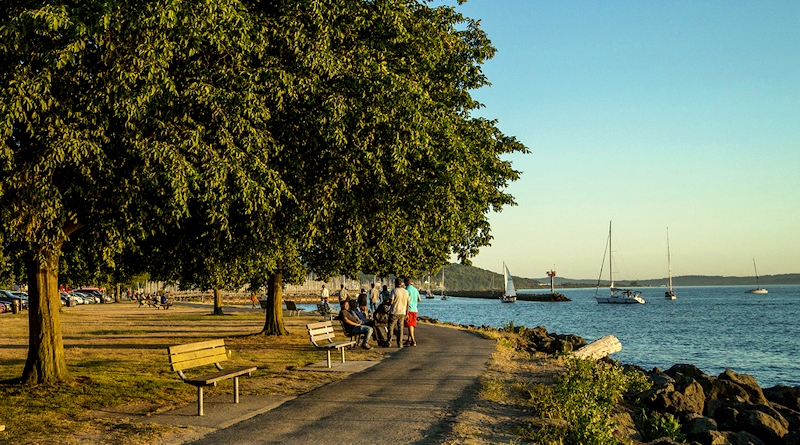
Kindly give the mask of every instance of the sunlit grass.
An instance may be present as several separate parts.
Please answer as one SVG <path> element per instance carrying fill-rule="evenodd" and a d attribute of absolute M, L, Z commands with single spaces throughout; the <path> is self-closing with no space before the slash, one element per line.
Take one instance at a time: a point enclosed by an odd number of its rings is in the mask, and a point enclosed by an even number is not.
<path fill-rule="evenodd" d="M 260 333 L 265 321 L 262 312 L 217 316 L 207 315 L 208 308 L 191 309 L 177 305 L 167 311 L 157 311 L 151 308 L 138 308 L 132 303 L 72 307 L 62 312 L 62 329 L 67 364 L 72 380 L 61 385 L 25 387 L 11 381 L 21 376 L 26 359 L 28 338 L 27 311 L 17 315 L 3 314 L 1 320 L 5 342 L 0 354 L 0 424 L 6 425 L 6 430 L 0 433 L 0 443 L 30 444 L 109 443 L 129 444 L 150 443 L 169 431 L 171 427 L 135 424 L 110 420 L 102 413 L 124 411 L 142 415 L 196 402 L 196 388 L 182 383 L 169 366 L 167 348 L 172 345 L 223 337 L 232 354 L 230 366 L 255 366 L 259 369 L 240 383 L 240 394 L 300 394 L 342 376 L 329 373 L 300 372 L 295 369 L 323 359 L 324 355 L 311 345 L 304 324 L 320 319 L 315 317 L 287 317 L 284 322 L 290 334 L 285 336 L 265 336 Z M 233 383 L 229 380 L 206 390 L 207 396 L 231 392 Z M 379 357 L 382 352 L 355 350 L 348 353 L 353 360 Z"/>

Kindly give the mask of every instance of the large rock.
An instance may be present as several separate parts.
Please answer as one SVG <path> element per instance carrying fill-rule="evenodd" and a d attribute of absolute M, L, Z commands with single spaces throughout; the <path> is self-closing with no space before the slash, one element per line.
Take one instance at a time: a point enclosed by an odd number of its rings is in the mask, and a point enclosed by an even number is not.
<path fill-rule="evenodd" d="M 612 434 L 616 439 L 626 439 L 638 441 L 642 441 L 642 436 L 636 427 L 636 423 L 630 413 L 626 411 L 620 411 L 622 412 L 617 412 L 612 415 L 610 421 L 615 425 L 615 429 Z"/>
<path fill-rule="evenodd" d="M 749 433 L 742 431 L 710 431 L 698 435 L 692 439 L 704 445 L 766 445 L 764 441 Z"/>
<path fill-rule="evenodd" d="M 698 381 L 704 380 L 708 380 L 709 376 L 707 375 L 701 370 L 695 366 L 690 364 L 676 364 L 666 371 L 664 372 L 674 378 L 678 374 L 682 374 L 692 378 Z"/>
<path fill-rule="evenodd" d="M 683 430 L 689 437 L 711 431 L 717 431 L 718 429 L 717 423 L 714 419 L 698 415 L 692 417 L 684 423 Z"/>
<path fill-rule="evenodd" d="M 548 337 L 548 332 L 545 326 L 539 326 L 532 329 L 529 329 L 526 335 L 531 338 L 537 343 Z"/>
<path fill-rule="evenodd" d="M 728 369 L 718 376 L 718 380 L 729 381 L 735 383 L 743 389 L 748 394 L 748 402 L 752 404 L 767 405 L 768 402 L 763 392 L 754 377 L 744 374 L 740 374 Z"/>
<path fill-rule="evenodd" d="M 788 434 L 788 422 L 782 418 L 778 419 L 760 410 L 753 409 L 741 412 L 737 418 L 739 428 L 756 436 L 768 443 L 775 443 Z"/>
<path fill-rule="evenodd" d="M 727 402 L 733 402 L 750 403 L 750 395 L 744 387 L 732 381 L 718 378 L 719 379 L 712 379 L 710 389 L 707 391 L 706 396 L 707 400 L 717 400 Z M 707 415 L 714 417 L 713 412 L 707 412 Z M 710 406 L 714 406 L 712 403 Z"/>
<path fill-rule="evenodd" d="M 800 387 L 791 387 L 782 385 L 778 385 L 770 388 L 763 389 L 763 392 L 766 398 L 770 401 L 779 404 L 796 411 L 800 411 Z"/>

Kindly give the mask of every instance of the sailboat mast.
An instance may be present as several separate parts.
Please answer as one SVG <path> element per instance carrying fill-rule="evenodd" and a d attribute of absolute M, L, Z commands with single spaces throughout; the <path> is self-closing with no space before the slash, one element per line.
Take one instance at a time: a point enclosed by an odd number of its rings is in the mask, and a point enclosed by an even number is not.
<path fill-rule="evenodd" d="M 667 237 L 668 257 L 668 279 L 668 283 L 670 292 L 672 292 L 673 284 L 672 285 L 671 265 L 671 259 L 669 246 L 669 242 L 668 227 L 667 229 Z"/>
<path fill-rule="evenodd" d="M 612 261 L 611 257 L 612 247 L 611 241 L 612 243 L 611 234 L 611 222 L 610 220 L 609 227 L 609 243 L 608 241 L 609 247 L 609 271 L 610 289 L 613 289 L 614 285 L 612 267 Z"/>
<path fill-rule="evenodd" d="M 756 264 L 754 259 L 753 258 L 754 269 L 756 281 L 756 289 L 760 289 L 759 284 L 759 278 L 758 276 Z"/>

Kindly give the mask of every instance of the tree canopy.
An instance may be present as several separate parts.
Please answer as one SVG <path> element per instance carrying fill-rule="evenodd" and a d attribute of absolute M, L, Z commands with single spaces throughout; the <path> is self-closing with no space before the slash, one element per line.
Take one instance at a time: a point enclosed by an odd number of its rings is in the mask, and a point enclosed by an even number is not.
<path fill-rule="evenodd" d="M 247 282 L 281 284 L 278 278 L 311 270 L 325 276 L 341 273 L 418 274 L 446 263 L 452 253 L 465 262 L 491 240 L 487 214 L 514 202 L 503 188 L 519 176 L 502 154 L 527 151 L 514 138 L 503 135 L 492 121 L 470 116 L 479 106 L 468 92 L 488 84 L 479 66 L 495 52 L 479 25 L 448 7 L 431 7 L 423 1 L 312 0 L 261 2 L 231 0 L 79 2 L 5 2 L 0 11 L 0 248 L 25 260 L 31 295 L 31 342 L 23 381 L 50 383 L 68 379 L 58 324 L 58 265 L 78 268 L 102 262 L 113 270 L 123 253 L 141 259 L 142 267 L 158 275 L 210 287 Z"/>

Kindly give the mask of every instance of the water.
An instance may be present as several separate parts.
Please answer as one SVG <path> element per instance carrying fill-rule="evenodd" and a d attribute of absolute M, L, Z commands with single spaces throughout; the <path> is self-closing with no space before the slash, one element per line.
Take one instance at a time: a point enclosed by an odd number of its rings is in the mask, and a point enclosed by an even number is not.
<path fill-rule="evenodd" d="M 548 303 L 519 301 L 514 304 L 503 304 L 496 300 L 450 297 L 447 301 L 423 299 L 419 306 L 419 315 L 455 323 L 501 327 L 508 322 L 529 327 L 544 325 L 551 332 L 580 335 L 590 342 L 609 334 L 616 336 L 622 344 L 622 351 L 611 356 L 623 363 L 635 364 L 649 370 L 654 367 L 666 369 L 677 363 L 691 363 L 710 375 L 716 375 L 727 369 L 754 376 L 763 388 L 781 384 L 791 386 L 800 386 L 800 286 L 769 286 L 769 295 L 745 294 L 746 286 L 708 287 L 675 287 L 677 300 L 665 300 L 663 288 L 639 288 L 647 303 L 643 305 L 621 305 L 599 304 L 593 300 L 595 289 L 559 289 L 571 302 Z"/>

